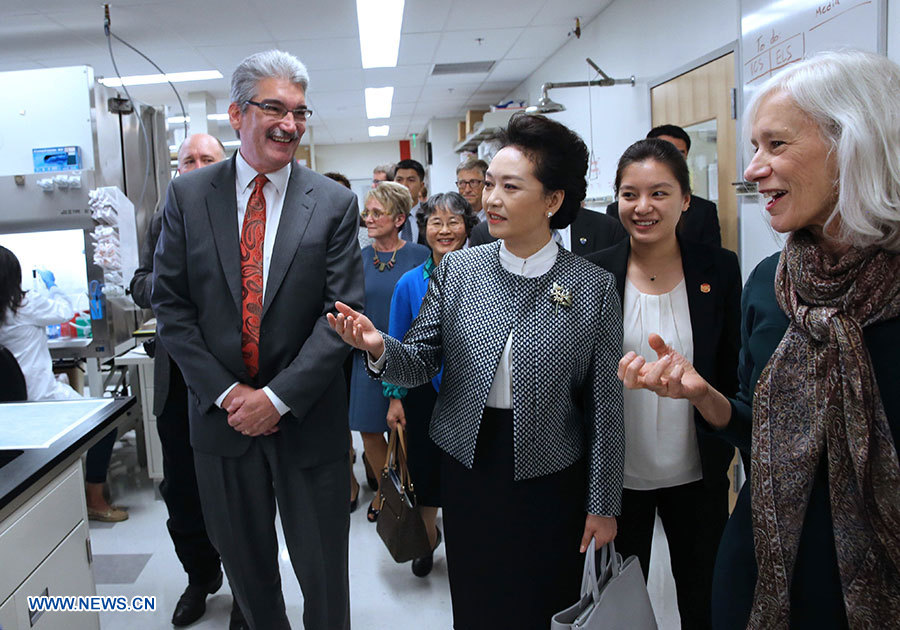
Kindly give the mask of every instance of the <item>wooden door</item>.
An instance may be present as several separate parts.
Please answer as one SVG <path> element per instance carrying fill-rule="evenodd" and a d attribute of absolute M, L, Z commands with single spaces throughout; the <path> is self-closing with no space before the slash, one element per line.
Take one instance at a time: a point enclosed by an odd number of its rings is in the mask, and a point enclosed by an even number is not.
<path fill-rule="evenodd" d="M 651 89 L 652 125 L 657 126 L 663 124 L 673 124 L 684 127 L 693 140 L 688 160 L 695 192 L 701 196 L 710 198 L 717 203 L 723 246 L 737 253 L 738 245 L 737 200 L 732 184 L 736 179 L 736 132 L 732 101 L 735 84 L 734 69 L 734 53 L 729 53 Z M 709 151 L 712 155 L 702 154 L 704 138 L 714 145 Z"/>

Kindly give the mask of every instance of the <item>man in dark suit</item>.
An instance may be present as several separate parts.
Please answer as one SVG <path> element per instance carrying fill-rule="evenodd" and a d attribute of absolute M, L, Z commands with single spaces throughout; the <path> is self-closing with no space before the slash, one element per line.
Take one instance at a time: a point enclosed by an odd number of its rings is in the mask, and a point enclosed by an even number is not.
<path fill-rule="evenodd" d="M 251 629 L 289 629 L 281 587 L 274 519 L 277 503 L 290 559 L 304 595 L 304 627 L 308 630 L 349 628 L 348 545 L 349 440 L 346 393 L 340 368 L 348 350 L 324 320 L 338 298 L 362 306 L 364 299 L 362 263 L 357 242 L 358 206 L 352 191 L 293 162 L 293 156 L 311 113 L 306 106 L 307 72 L 302 63 L 287 52 L 269 51 L 246 58 L 232 74 L 230 120 L 242 143 L 234 158 L 175 179 L 169 187 L 159 242 L 155 253 L 152 301 L 161 340 L 183 372 L 189 391 L 190 430 L 202 506 L 210 537 L 220 554 L 231 585 Z"/>
<path fill-rule="evenodd" d="M 586 256 L 591 253 L 605 249 L 619 242 L 628 235 L 618 220 L 603 214 L 582 207 L 570 227 L 559 230 L 554 230 L 554 237 L 562 246 L 576 254 Z M 473 228 L 469 241 L 469 246 L 477 246 L 498 240 L 489 234 L 489 220 L 481 222 Z"/>
<path fill-rule="evenodd" d="M 153 412 L 156 417 L 163 458 L 164 477 L 159 487 L 169 514 L 167 525 L 176 553 L 189 579 L 189 584 L 177 602 L 172 618 L 172 624 L 177 627 L 189 625 L 204 615 L 206 608 L 206 597 L 220 588 L 223 579 L 219 555 L 209 540 L 202 514 L 194 464 L 194 459 L 189 437 L 187 389 L 182 374 L 159 340 L 154 339 L 154 377 Z M 225 160 L 225 151 L 220 141 L 211 135 L 199 133 L 187 137 L 179 148 L 177 171 L 179 175 Z M 162 211 L 152 217 L 141 254 L 141 263 L 131 282 L 131 292 L 136 305 L 150 309 L 154 252 L 162 227 Z M 234 600 L 232 618 L 241 619 L 240 610 Z"/>
<path fill-rule="evenodd" d="M 414 203 L 407 220 L 401 230 L 401 238 L 405 241 L 426 245 L 424 230 L 420 230 L 417 221 L 420 209 L 420 194 L 425 187 L 424 179 L 425 171 L 421 163 L 412 159 L 405 159 L 397 163 L 393 181 L 404 185 L 409 191 Z"/>
<path fill-rule="evenodd" d="M 683 214 L 679 231 L 681 237 L 688 241 L 702 243 L 716 247 L 721 247 L 721 230 L 715 203 L 692 194 L 688 209 Z M 691 146 L 691 140 L 688 134 L 679 126 L 667 124 L 655 127 L 647 134 L 646 138 L 658 138 L 669 142 L 676 146 L 686 160 Z M 614 202 L 608 205 L 606 210 L 607 214 L 618 219 L 618 201 Z"/>

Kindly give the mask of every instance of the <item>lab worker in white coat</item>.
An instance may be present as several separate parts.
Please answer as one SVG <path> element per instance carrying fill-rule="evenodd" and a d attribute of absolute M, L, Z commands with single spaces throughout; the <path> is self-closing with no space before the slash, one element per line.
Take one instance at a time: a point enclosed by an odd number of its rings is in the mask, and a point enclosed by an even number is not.
<path fill-rule="evenodd" d="M 80 395 L 68 385 L 55 380 L 45 327 L 69 321 L 75 313 L 69 298 L 56 286 L 52 272 L 46 271 L 39 272 L 46 291 L 35 289 L 23 292 L 21 267 L 17 257 L 7 248 L 0 246 L 0 345 L 5 346 L 17 360 L 25 379 L 28 401 L 79 399 Z M 123 508 L 110 505 L 104 496 L 103 490 L 116 433 L 112 431 L 88 451 L 86 459 L 86 479 L 85 484 L 88 515 L 91 520 L 114 522 L 126 520 L 129 516 Z"/>

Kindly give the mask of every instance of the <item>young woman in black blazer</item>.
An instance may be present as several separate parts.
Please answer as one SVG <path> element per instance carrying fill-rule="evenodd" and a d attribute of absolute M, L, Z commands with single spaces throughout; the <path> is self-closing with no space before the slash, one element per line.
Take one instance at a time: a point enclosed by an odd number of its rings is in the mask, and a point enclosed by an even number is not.
<path fill-rule="evenodd" d="M 550 229 L 570 225 L 586 192 L 587 149 L 579 137 L 564 126 L 541 116 L 515 115 L 509 124 L 505 145 L 490 162 L 483 198 L 491 232 L 501 241 L 446 254 L 433 273 L 423 304 L 402 342 L 378 332 L 367 318 L 338 302 L 339 315 L 328 320 L 347 342 L 369 352 L 370 367 L 385 381 L 410 388 L 429 381 L 444 364 L 440 393 L 429 435 L 442 451 L 441 484 L 448 565 L 455 629 L 504 628 L 547 630 L 552 614 L 578 600 L 584 551 L 593 537 L 599 546 L 614 538 L 621 494 L 623 453 L 622 390 L 616 376 L 622 332 L 621 313 L 612 275 L 555 244 Z"/>
<path fill-rule="evenodd" d="M 666 329 L 681 352 L 689 351 L 698 370 L 722 391 L 736 392 L 739 343 L 741 279 L 736 254 L 722 248 L 684 241 L 675 230 L 690 201 L 690 177 L 683 157 L 673 145 L 660 139 L 641 140 L 628 148 L 620 159 L 615 180 L 621 220 L 630 238 L 587 258 L 614 274 L 624 313 L 624 349 L 652 359 L 656 356 L 649 344 L 648 333 Z M 728 516 L 728 467 L 735 449 L 712 435 L 687 401 L 663 401 L 650 391 L 625 391 L 626 458 L 622 513 L 618 520 L 617 550 L 626 555 L 637 555 L 646 574 L 648 570 L 655 515 L 658 511 L 667 535 L 681 619 L 683 628 L 708 628 L 710 624 L 710 596 L 714 563 L 719 540 Z"/>

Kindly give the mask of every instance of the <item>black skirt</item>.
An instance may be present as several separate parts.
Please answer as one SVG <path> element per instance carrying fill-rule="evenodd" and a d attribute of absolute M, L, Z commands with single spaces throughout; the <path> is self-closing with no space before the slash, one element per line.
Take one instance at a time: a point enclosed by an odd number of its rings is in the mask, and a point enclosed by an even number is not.
<path fill-rule="evenodd" d="M 438 395 L 430 381 L 418 387 L 408 390 L 407 396 L 403 400 L 404 413 L 407 420 L 406 429 L 408 453 L 408 465 L 418 504 L 423 506 L 440 507 L 440 469 L 441 451 L 429 437 L 429 428 L 433 409 Z"/>
<path fill-rule="evenodd" d="M 473 469 L 469 469 L 442 452 L 441 484 L 446 538 L 446 550 L 455 630 L 472 630 L 504 628 L 547 630 L 552 614 L 578 601 L 584 557 L 579 551 L 586 515 L 584 506 L 587 483 L 586 463 L 584 459 L 557 473 L 532 479 L 513 481 L 513 411 L 486 408 L 481 421 Z"/>

